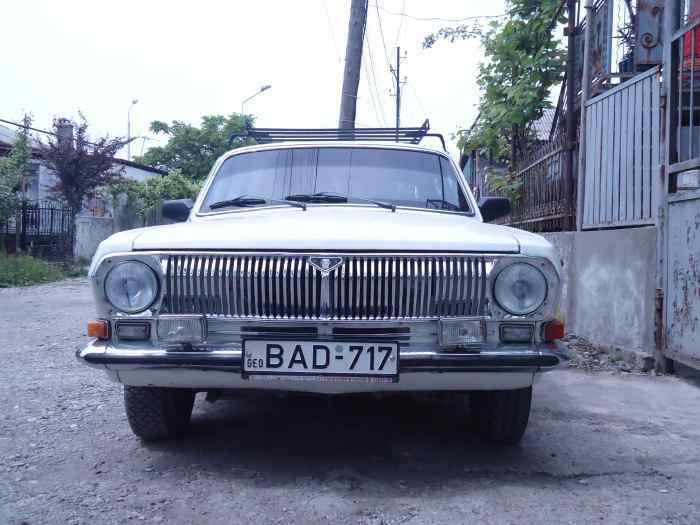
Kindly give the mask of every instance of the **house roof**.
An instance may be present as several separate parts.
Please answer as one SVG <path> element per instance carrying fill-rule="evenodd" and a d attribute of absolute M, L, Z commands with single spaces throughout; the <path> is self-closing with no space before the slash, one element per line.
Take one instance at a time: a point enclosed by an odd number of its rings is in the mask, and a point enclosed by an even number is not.
<path fill-rule="evenodd" d="M 9 151 L 17 140 L 17 130 L 0 123 L 0 151 Z M 126 166 L 162 175 L 168 175 L 167 171 L 162 169 L 119 158 L 115 158 L 113 163 Z M 30 135 L 31 144 L 35 154 L 39 154 L 39 150 L 42 145 L 41 141 Z M 29 128 L 37 132 L 49 135 L 55 135 L 48 131 L 34 128 Z M 2 120 L 19 128 L 21 125 L 13 123 Z"/>
<path fill-rule="evenodd" d="M 533 131 L 535 131 L 537 139 L 541 141 L 549 141 L 554 118 L 556 112 L 556 108 L 545 108 L 542 115 L 538 120 L 533 122 L 531 126 Z"/>
<path fill-rule="evenodd" d="M 17 132 L 13 129 L 0 123 L 0 147 L 7 149 L 11 148 L 17 140 Z M 33 148 L 39 148 L 41 144 L 39 140 L 34 137 L 30 136 L 31 144 Z"/>
<path fill-rule="evenodd" d="M 168 171 L 155 167 L 142 164 L 132 161 L 125 159 L 118 158 L 114 158 L 114 163 L 143 170 L 162 175 L 167 175 Z"/>

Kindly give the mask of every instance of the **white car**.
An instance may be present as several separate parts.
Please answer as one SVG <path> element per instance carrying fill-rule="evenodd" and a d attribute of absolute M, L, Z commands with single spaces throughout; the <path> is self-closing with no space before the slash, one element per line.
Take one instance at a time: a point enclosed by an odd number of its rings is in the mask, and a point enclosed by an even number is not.
<path fill-rule="evenodd" d="M 100 244 L 89 272 L 97 307 L 97 319 L 89 323 L 88 333 L 97 338 L 77 354 L 85 364 L 105 370 L 110 378 L 123 384 L 126 410 L 132 431 L 145 440 L 164 439 L 181 433 L 188 424 L 197 391 L 216 397 L 245 389 L 326 394 L 446 391 L 468 394 L 476 427 L 489 439 L 503 443 L 518 443 L 528 423 L 534 374 L 558 365 L 564 357 L 556 340 L 563 336 L 563 325 L 555 319 L 561 281 L 552 245 L 539 235 L 483 222 L 509 212 L 508 200 L 488 197 L 478 206 L 459 169 L 446 153 L 412 144 L 329 140 L 323 136 L 302 143 L 276 142 L 231 150 L 216 162 L 197 200 L 167 201 L 162 214 L 181 223 L 119 232 Z"/>

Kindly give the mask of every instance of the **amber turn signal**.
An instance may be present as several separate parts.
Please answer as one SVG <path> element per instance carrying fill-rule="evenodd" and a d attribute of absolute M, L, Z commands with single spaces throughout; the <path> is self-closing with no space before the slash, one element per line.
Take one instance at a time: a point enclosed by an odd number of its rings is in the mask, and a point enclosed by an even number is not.
<path fill-rule="evenodd" d="M 103 320 L 92 320 L 87 322 L 87 333 L 88 337 L 94 337 L 100 339 L 109 339 L 109 326 L 107 321 Z"/>
<path fill-rule="evenodd" d="M 560 321 L 556 320 L 545 324 L 543 331 L 543 339 L 546 341 L 552 341 L 565 338 L 565 325 Z"/>

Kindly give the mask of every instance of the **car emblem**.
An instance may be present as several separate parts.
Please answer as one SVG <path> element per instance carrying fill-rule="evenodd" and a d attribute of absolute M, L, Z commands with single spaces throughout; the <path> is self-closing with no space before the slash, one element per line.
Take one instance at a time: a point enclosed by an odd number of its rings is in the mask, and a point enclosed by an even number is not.
<path fill-rule="evenodd" d="M 335 257 L 315 256 L 313 257 L 309 257 L 308 261 L 310 265 L 320 272 L 322 275 L 327 275 L 343 263 L 343 257 Z"/>
<path fill-rule="evenodd" d="M 330 313 L 330 273 L 342 265 L 344 261 L 342 257 L 326 256 L 310 256 L 308 260 L 309 265 L 315 269 L 320 275 L 320 318 L 328 318 Z"/>

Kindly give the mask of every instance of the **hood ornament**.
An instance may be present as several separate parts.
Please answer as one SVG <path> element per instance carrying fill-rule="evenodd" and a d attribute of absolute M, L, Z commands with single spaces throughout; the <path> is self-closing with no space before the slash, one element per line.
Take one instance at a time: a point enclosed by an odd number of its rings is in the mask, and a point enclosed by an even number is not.
<path fill-rule="evenodd" d="M 313 267 L 320 275 L 319 305 L 320 309 L 320 317 L 324 319 L 329 318 L 330 312 L 330 276 L 331 272 L 341 266 L 344 262 L 343 257 L 333 256 L 309 256 L 308 261 L 309 265 Z M 313 279 L 317 282 L 316 278 Z"/>
<path fill-rule="evenodd" d="M 308 263 L 323 275 L 321 276 L 327 276 L 331 272 L 343 264 L 344 261 L 342 257 L 326 256 L 312 256 L 308 258 Z"/>

